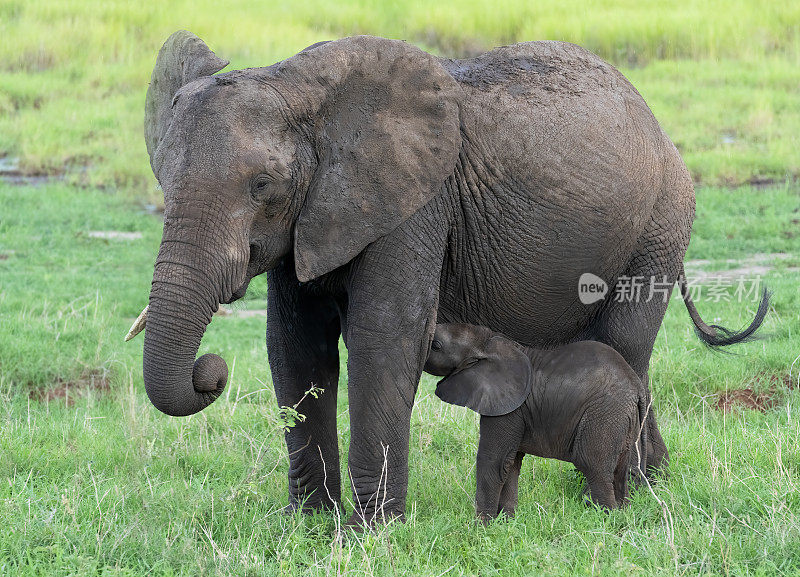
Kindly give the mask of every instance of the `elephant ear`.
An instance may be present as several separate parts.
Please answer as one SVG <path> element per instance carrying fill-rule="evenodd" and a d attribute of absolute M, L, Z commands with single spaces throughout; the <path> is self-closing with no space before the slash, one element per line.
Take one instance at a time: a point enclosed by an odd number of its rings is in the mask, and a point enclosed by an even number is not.
<path fill-rule="evenodd" d="M 403 41 L 361 36 L 326 43 L 302 52 L 280 64 L 276 73 L 301 86 L 306 96 L 312 99 L 311 119 L 315 130 L 318 164 L 303 207 L 295 225 L 295 264 L 298 280 L 308 281 L 350 261 L 372 242 L 390 232 L 435 196 L 455 167 L 461 144 L 458 108 L 459 87 L 436 58 Z"/>
<path fill-rule="evenodd" d="M 470 408 L 483 416 L 498 416 L 510 413 L 523 404 L 531 391 L 532 383 L 532 372 L 529 358 L 515 343 L 503 337 L 493 337 L 486 344 L 483 358 L 468 363 L 438 383 L 435 393 L 440 399 L 448 403 Z"/>
<path fill-rule="evenodd" d="M 188 31 L 182 30 L 174 33 L 165 41 L 158 54 L 146 97 L 144 130 L 147 149 L 154 172 L 153 157 L 171 122 L 173 101 L 175 95 L 182 86 L 201 77 L 213 74 L 227 66 L 228 62 L 216 56 L 200 38 Z"/>

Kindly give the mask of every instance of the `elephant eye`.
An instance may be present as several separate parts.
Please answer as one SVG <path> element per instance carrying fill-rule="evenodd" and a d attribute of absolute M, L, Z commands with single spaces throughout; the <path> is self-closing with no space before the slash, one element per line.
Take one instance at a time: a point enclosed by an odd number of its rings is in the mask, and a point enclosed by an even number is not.
<path fill-rule="evenodd" d="M 439 341 L 435 340 L 433 340 L 431 345 L 431 349 L 434 351 L 439 351 L 442 349 L 442 345 Z"/>
<path fill-rule="evenodd" d="M 270 185 L 275 181 L 270 175 L 262 174 L 254 178 L 252 182 L 252 194 L 256 200 L 264 200 L 265 195 L 269 189 Z"/>
<path fill-rule="evenodd" d="M 254 181 L 253 188 L 257 190 L 262 190 L 269 186 L 272 182 L 272 178 L 267 175 L 259 175 Z"/>

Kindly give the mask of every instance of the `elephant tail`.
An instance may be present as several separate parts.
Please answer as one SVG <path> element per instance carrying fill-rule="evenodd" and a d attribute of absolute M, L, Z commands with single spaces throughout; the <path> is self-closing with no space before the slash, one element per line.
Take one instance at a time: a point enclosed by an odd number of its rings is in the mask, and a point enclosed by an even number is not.
<path fill-rule="evenodd" d="M 695 327 L 696 334 L 705 345 L 715 350 L 721 347 L 754 340 L 759 336 L 754 334 L 762 324 L 769 309 L 771 293 L 764 287 L 760 302 L 753 321 L 745 328 L 738 331 L 734 331 L 718 325 L 708 325 L 701 318 L 693 302 L 688 288 L 683 265 L 681 266 L 678 282 L 683 300 Z"/>

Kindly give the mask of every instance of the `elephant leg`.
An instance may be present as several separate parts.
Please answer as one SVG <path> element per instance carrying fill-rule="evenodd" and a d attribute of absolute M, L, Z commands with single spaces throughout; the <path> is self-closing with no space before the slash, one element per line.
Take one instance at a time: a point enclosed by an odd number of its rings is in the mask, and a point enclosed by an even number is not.
<path fill-rule="evenodd" d="M 627 491 L 627 483 L 624 487 L 619 483 L 624 478 L 626 483 L 629 463 L 627 451 L 622 451 L 630 437 L 631 423 L 625 409 L 615 404 L 605 404 L 601 406 L 587 408 L 578 427 L 573 446 L 572 461 L 578 470 L 583 473 L 586 479 L 588 495 L 593 502 L 602 507 L 610 509 L 616 508 L 619 504 L 618 491 Z"/>
<path fill-rule="evenodd" d="M 613 509 L 617 507 L 617 501 L 614 489 L 613 474 L 609 472 L 587 471 L 586 475 L 590 498 L 592 502 L 606 509 Z"/>
<path fill-rule="evenodd" d="M 501 511 L 505 512 L 511 510 L 511 516 L 516 505 L 518 492 L 518 482 L 523 454 L 517 450 L 522 440 L 524 428 L 524 422 L 519 410 L 499 417 L 482 416 L 480 420 L 480 435 L 476 463 L 476 514 L 479 520 L 485 523 L 496 517 Z"/>
<path fill-rule="evenodd" d="M 614 473 L 613 485 L 616 503 L 620 506 L 627 504 L 629 492 L 628 489 L 628 483 L 630 474 L 631 462 L 631 450 L 629 449 L 622 452 L 619 457 Z"/>
<path fill-rule="evenodd" d="M 518 484 L 523 460 L 525 453 L 521 452 L 517 452 L 513 463 L 508 473 L 508 477 L 505 482 L 502 488 L 499 501 L 498 514 L 502 513 L 509 517 L 514 517 L 515 511 L 518 501 Z"/>
<path fill-rule="evenodd" d="M 348 394 L 351 432 L 348 463 L 354 498 L 354 509 L 349 523 L 357 525 L 404 517 L 408 479 L 408 458 L 411 414 L 415 395 L 435 327 L 439 283 L 444 252 L 445 227 L 431 222 L 417 222 L 426 216 L 424 210 L 417 213 L 391 234 L 370 245 L 353 265 L 348 285 L 346 340 L 348 349 Z"/>
<path fill-rule="evenodd" d="M 658 427 L 654 408 L 652 405 L 648 379 L 649 361 L 656 335 L 666 309 L 666 303 L 662 303 L 660 296 L 657 303 L 655 298 L 651 303 L 610 303 L 601 315 L 600 329 L 596 336 L 598 340 L 615 348 L 625 359 L 641 379 L 642 393 L 645 399 L 645 406 L 649 407 L 646 419 L 647 435 L 647 466 L 646 475 L 649 479 L 660 470 L 665 470 L 669 459 L 668 452 Z"/>
<path fill-rule="evenodd" d="M 599 340 L 615 348 L 641 378 L 645 402 L 649 409 L 646 422 L 647 444 L 647 464 L 645 474 L 648 480 L 658 473 L 666 474 L 669 458 L 668 452 L 657 424 L 648 379 L 649 363 L 656 337 L 666 311 L 671 293 L 680 272 L 690 237 L 691 224 L 694 217 L 694 197 L 693 186 L 687 170 L 677 151 L 673 150 L 667 161 L 663 184 L 664 188 L 654 207 L 650 221 L 641 235 L 624 275 L 634 279 L 641 278 L 644 286 L 639 297 L 626 302 L 610 302 L 596 323 Z M 650 282 L 664 291 L 650 295 Z"/>
<path fill-rule="evenodd" d="M 339 369 L 338 341 L 340 333 L 339 319 L 334 301 L 329 297 L 311 296 L 300 292 L 291 258 L 268 273 L 267 347 L 273 382 L 279 407 L 293 407 L 306 418 L 298 421 L 284 434 L 289 456 L 289 510 L 301 508 L 305 512 L 330 507 L 341 502 L 340 466 L 336 420 L 336 409 Z M 304 394 L 313 386 L 325 389 L 318 397 Z"/>
<path fill-rule="evenodd" d="M 647 427 L 647 445 L 645 449 L 647 452 L 647 464 L 645 474 L 648 480 L 660 474 L 666 474 L 666 470 L 669 462 L 669 454 L 657 424 L 654 411 L 651 400 L 651 393 L 649 389 L 649 373 L 647 369 L 641 377 L 642 381 L 642 385 L 647 396 L 647 402 L 650 406 L 645 426 Z M 634 452 L 636 448 L 631 448 Z"/>
<path fill-rule="evenodd" d="M 687 208 L 659 206 L 640 240 L 630 262 L 622 277 L 632 279 L 631 283 L 638 283 L 641 290 L 616 294 L 612 291 L 586 336 L 610 345 L 620 353 L 641 379 L 645 403 L 649 408 L 646 422 L 648 441 L 646 476 L 650 478 L 659 471 L 666 472 L 669 456 L 657 424 L 648 381 L 649 363 L 656 337 L 668 305 L 670 295 L 677 279 L 688 241 L 689 222 L 680 222 L 681 215 L 685 216 Z"/>

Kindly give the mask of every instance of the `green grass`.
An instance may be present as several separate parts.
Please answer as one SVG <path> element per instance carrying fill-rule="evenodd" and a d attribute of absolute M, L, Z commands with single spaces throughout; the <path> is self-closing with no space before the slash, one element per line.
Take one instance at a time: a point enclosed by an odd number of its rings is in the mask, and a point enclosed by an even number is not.
<path fill-rule="evenodd" d="M 761 3 L 750 0 L 666 3 L 657 0 L 592 2 L 515 0 L 499 4 L 485 1 L 425 1 L 408 4 L 386 0 L 327 2 L 322 1 L 253 3 L 240 0 L 220 4 L 206 1 L 131 4 L 120 0 L 105 2 L 7 0 L 0 5 L 0 67 L 5 75 L 0 92 L 0 155 L 20 156 L 23 170 L 30 173 L 55 173 L 68 170 L 69 181 L 83 185 L 122 188 L 158 200 L 141 135 L 145 92 L 156 53 L 168 34 L 183 27 L 196 32 L 236 68 L 269 65 L 318 40 L 363 33 L 406 39 L 441 55 L 460 56 L 514 41 L 541 39 L 565 40 L 581 44 L 621 67 L 644 95 L 668 133 L 677 141 L 695 178 L 710 184 L 736 184 L 755 178 L 780 180 L 800 174 L 800 4 L 789 0 Z"/>
<path fill-rule="evenodd" d="M 800 292 L 800 154 L 800 5 L 788 2 L 555 2 L 422 2 L 411 5 L 385 0 L 259 5 L 250 2 L 99 3 L 33 1 L 0 3 L 0 155 L 18 156 L 24 172 L 67 175 L 37 186 L 0 185 L 0 525 L 0 575 L 257 575 L 400 574 L 431 575 L 628 574 L 793 575 L 800 573 L 800 398 Z M 272 63 L 317 40 L 365 32 L 410 40 L 439 54 L 466 54 L 510 41 L 546 38 L 576 41 L 619 65 L 643 94 L 698 180 L 697 217 L 687 258 L 689 275 L 760 276 L 775 293 L 762 340 L 736 348 L 737 355 L 714 354 L 698 343 L 683 304 L 673 297 L 653 354 L 651 376 L 656 408 L 672 458 L 668 480 L 636 493 L 628 509 L 607 515 L 582 504 L 582 481 L 571 465 L 528 457 L 524 466 L 517 519 L 482 528 L 471 521 L 478 419 L 471 412 L 443 404 L 433 394 L 434 378 L 423 377 L 412 419 L 408 523 L 335 542 L 336 516 L 285 516 L 287 459 L 266 357 L 264 316 L 243 314 L 265 308 L 266 280 L 258 278 L 232 314 L 213 319 L 200 350 L 222 353 L 232 370 L 226 395 L 204 412 L 183 420 L 160 415 L 146 399 L 141 378 L 141 339 L 125 344 L 121 338 L 146 301 L 161 230 L 161 218 L 144 210 L 145 203 L 159 202 L 140 133 L 144 95 L 157 48 L 175 28 L 193 29 L 236 68 Z M 721 414 L 715 406 L 720 392 L 746 387 L 773 395 L 774 409 Z M 750 322 L 757 303 L 702 300 L 697 304 L 704 319 L 736 328 Z M 339 397 L 340 450 L 346 455 L 349 431 L 343 349 Z M 94 239 L 91 231 L 141 232 L 140 240 Z M 788 183 L 766 188 L 731 186 L 768 179 Z M 772 375 L 794 384 L 770 392 Z"/>
<path fill-rule="evenodd" d="M 725 60 L 719 61 L 657 61 L 643 68 L 623 70 L 642 94 L 662 126 L 681 152 L 696 184 L 737 184 L 756 181 L 796 178 L 800 171 L 800 66 L 786 58 L 767 57 L 758 61 Z"/>
<path fill-rule="evenodd" d="M 773 256 L 797 247 L 788 235 L 800 205 L 799 189 L 790 186 L 760 190 L 703 188 L 698 191 L 698 215 L 688 260 L 704 259 L 703 270 L 730 270 L 729 260 L 759 254 L 774 267 L 764 278 L 776 295 L 765 329 L 771 338 L 740 347 L 736 356 L 715 354 L 700 346 L 681 301 L 672 299 L 652 360 L 655 404 L 672 457 L 669 480 L 655 485 L 655 496 L 639 490 L 628 509 L 608 515 L 583 506 L 580 478 L 571 465 L 528 457 L 521 483 L 521 503 L 517 519 L 480 529 L 471 521 L 478 419 L 471 412 L 440 403 L 432 394 L 434 379 L 424 377 L 412 420 L 408 524 L 335 544 L 335 516 L 285 517 L 287 459 L 267 365 L 263 317 L 216 316 L 203 341 L 203 349 L 221 353 L 234 369 L 225 397 L 200 414 L 184 420 L 165 417 L 149 405 L 141 381 L 141 341 L 121 342 L 128 326 L 146 301 L 151 268 L 160 235 L 160 221 L 123 197 L 57 184 L 35 188 L 1 186 L 0 263 L 0 407 L 0 519 L 0 565 L 23 574 L 192 575 L 330 574 L 345 569 L 364 575 L 408 572 L 417 575 L 482 574 L 661 574 L 789 574 L 800 570 L 800 421 L 800 393 L 779 389 L 776 407 L 765 414 L 749 411 L 725 416 L 714 408 L 718 392 L 747 386 L 766 390 L 768 375 L 786 375 L 798 353 L 800 260 Z M 699 302 L 703 315 L 735 327 L 750 321 L 756 303 Z M 339 394 L 341 451 L 346 455 L 349 433 L 344 375 Z M 140 231 L 143 239 L 128 241 L 89 238 L 94 230 Z M 240 309 L 264 307 L 265 283 L 259 278 Z M 70 399 L 41 400 L 41 390 L 63 389 L 69 383 Z M 89 375 L 109 380 L 109 389 L 91 385 Z"/>

